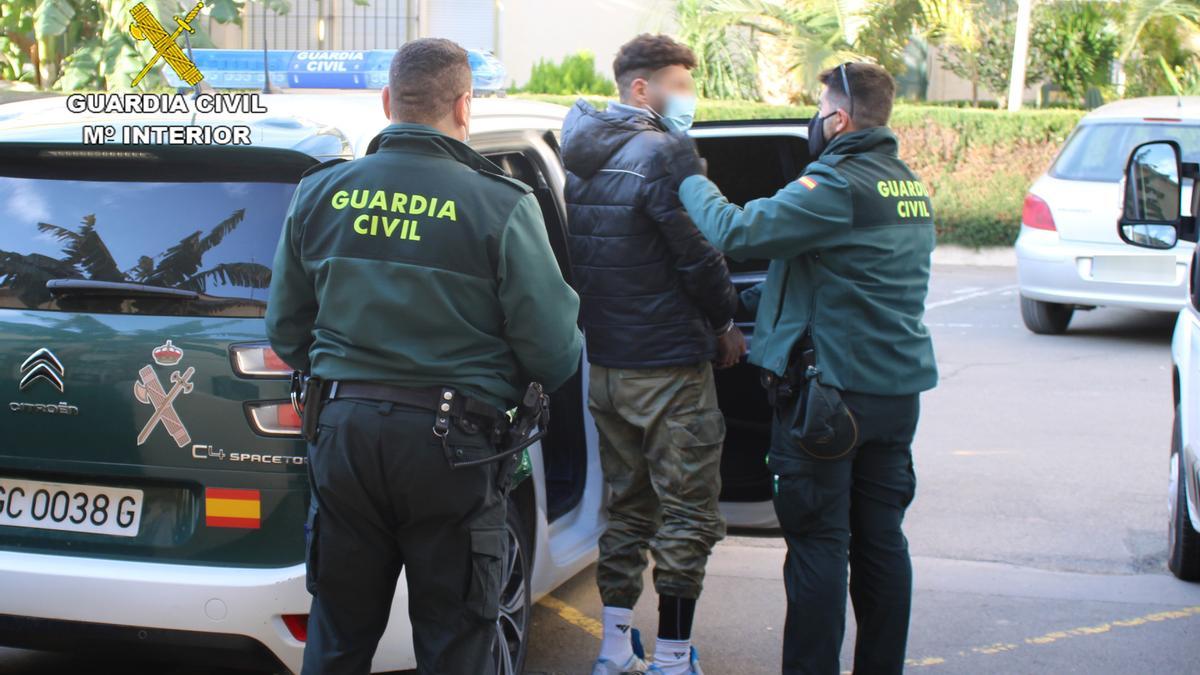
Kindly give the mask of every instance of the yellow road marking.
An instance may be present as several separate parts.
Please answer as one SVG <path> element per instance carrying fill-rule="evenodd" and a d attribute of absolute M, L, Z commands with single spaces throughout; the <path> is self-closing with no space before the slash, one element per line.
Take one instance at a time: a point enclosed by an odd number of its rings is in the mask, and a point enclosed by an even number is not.
<path fill-rule="evenodd" d="M 1072 638 L 1109 633 L 1115 628 L 1129 628 L 1166 621 L 1200 616 L 1200 605 L 1172 610 L 1163 611 L 1129 619 L 1111 621 L 1102 624 L 1049 632 L 1039 636 L 1024 639 L 1021 643 L 997 643 L 974 647 L 958 653 L 959 658 L 974 654 L 991 655 L 1013 652 L 1023 645 L 1045 645 Z M 560 618 L 597 639 L 603 639 L 603 624 L 569 604 L 551 595 L 546 595 L 537 603 L 558 614 Z M 945 664 L 948 660 L 940 657 L 908 658 L 904 664 L 910 668 L 931 667 Z"/>
<path fill-rule="evenodd" d="M 1109 633 L 1118 628 L 1128 628 L 1172 620 L 1200 616 L 1200 605 L 1173 610 L 1164 611 L 1124 620 L 1116 620 L 1093 626 L 1088 626 L 1049 632 L 1039 636 L 1024 639 L 1021 643 L 999 643 L 971 648 L 958 654 L 961 658 L 974 654 L 989 655 L 1007 653 L 1018 649 L 1023 645 L 1045 645 L 1068 639 Z M 905 664 L 909 667 L 924 667 L 940 665 L 946 662 L 944 658 L 932 657 L 921 659 L 909 659 Z"/>
<path fill-rule="evenodd" d="M 541 599 L 538 603 L 553 611 L 566 622 L 580 629 L 598 639 L 603 639 L 603 624 L 589 617 L 579 610 L 565 602 L 548 594 Z"/>

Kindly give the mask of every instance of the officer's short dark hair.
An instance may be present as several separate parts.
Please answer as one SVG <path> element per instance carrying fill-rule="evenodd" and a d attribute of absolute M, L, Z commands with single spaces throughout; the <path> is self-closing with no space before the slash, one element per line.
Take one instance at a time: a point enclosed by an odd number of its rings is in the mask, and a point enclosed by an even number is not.
<path fill-rule="evenodd" d="M 399 121 L 431 125 L 437 123 L 450 113 L 454 102 L 472 89 L 472 75 L 466 51 L 453 41 L 441 38 L 422 38 L 404 44 L 393 57 L 389 72 L 389 85 L 393 118 Z"/>
<path fill-rule="evenodd" d="M 819 74 L 819 81 L 827 87 L 830 96 L 834 97 L 841 108 L 850 113 L 850 100 L 853 99 L 853 120 L 858 127 L 863 128 L 887 125 L 892 111 L 896 88 L 895 80 L 884 68 L 876 64 L 855 62 L 845 64 L 846 81 L 849 85 L 851 96 L 847 98 L 840 67 L 834 67 Z"/>
<path fill-rule="evenodd" d="M 614 60 L 613 71 L 622 97 L 626 96 L 633 81 L 639 78 L 648 78 L 650 74 L 662 68 L 677 64 L 690 70 L 696 67 L 696 58 L 694 53 L 688 46 L 678 42 L 666 35 L 641 34 L 622 46 Z"/>

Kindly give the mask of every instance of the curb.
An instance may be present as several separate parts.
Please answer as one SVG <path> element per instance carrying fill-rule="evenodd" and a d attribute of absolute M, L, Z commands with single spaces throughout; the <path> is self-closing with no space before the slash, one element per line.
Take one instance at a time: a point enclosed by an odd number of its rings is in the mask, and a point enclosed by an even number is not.
<path fill-rule="evenodd" d="M 939 265 L 980 266 L 1003 267 L 1016 267 L 1017 262 L 1014 247 L 991 247 L 976 249 L 953 245 L 939 245 L 934 250 L 931 257 L 932 264 Z"/>

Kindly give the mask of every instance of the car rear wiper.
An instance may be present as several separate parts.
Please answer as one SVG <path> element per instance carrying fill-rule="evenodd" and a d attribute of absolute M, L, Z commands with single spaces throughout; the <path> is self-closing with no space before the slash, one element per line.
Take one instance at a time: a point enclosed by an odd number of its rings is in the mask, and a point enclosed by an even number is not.
<path fill-rule="evenodd" d="M 56 297 L 71 295 L 96 296 L 109 296 L 127 298 L 148 298 L 171 299 L 190 301 L 198 299 L 200 294 L 196 291 L 133 283 L 100 281 L 84 279 L 70 279 L 64 278 L 48 280 L 45 287 Z"/>

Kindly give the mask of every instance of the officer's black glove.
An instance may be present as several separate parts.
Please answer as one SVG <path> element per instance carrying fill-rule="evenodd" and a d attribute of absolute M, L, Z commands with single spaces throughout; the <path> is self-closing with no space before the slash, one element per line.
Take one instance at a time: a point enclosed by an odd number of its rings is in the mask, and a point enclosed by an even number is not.
<path fill-rule="evenodd" d="M 706 175 L 706 163 L 699 155 L 694 141 L 687 134 L 677 133 L 669 133 L 667 142 L 662 146 L 661 150 L 665 165 L 670 174 L 672 186 L 677 190 L 684 180 L 693 175 Z"/>

